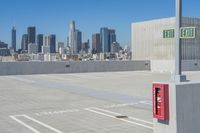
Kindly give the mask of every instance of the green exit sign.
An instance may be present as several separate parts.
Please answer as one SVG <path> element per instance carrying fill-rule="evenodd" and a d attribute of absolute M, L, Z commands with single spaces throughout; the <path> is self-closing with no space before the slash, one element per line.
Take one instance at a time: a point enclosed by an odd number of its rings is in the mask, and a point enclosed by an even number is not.
<path fill-rule="evenodd" d="M 182 27 L 180 30 L 180 38 L 186 39 L 191 38 L 195 38 L 196 36 L 196 28 L 194 27 Z"/>
<path fill-rule="evenodd" d="M 180 30 L 180 38 L 185 39 L 196 38 L 196 27 L 181 27 Z M 174 38 L 175 36 L 175 29 L 170 29 L 166 30 L 163 30 L 163 38 Z"/>
<path fill-rule="evenodd" d="M 175 36 L 175 30 L 174 29 L 170 29 L 168 30 L 163 30 L 163 38 L 174 38 Z"/>

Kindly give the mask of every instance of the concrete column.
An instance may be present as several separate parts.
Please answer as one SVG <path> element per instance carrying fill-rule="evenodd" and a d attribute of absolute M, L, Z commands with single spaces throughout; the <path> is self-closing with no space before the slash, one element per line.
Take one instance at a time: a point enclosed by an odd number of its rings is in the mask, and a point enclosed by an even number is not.
<path fill-rule="evenodd" d="M 168 83 L 169 85 L 169 112 L 170 118 L 169 116 L 169 121 L 159 121 L 156 119 L 154 119 L 154 133 L 200 133 L 200 83 L 184 82 L 182 83 Z"/>

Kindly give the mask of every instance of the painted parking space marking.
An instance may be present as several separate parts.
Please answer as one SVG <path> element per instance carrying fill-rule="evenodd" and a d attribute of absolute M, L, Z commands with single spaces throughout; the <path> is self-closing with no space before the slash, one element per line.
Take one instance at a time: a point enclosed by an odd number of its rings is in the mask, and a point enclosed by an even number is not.
<path fill-rule="evenodd" d="M 35 133 L 42 133 L 40 132 L 34 128 L 28 125 L 22 121 L 15 117 L 18 117 L 16 116 L 11 116 L 9 117 L 17 122 L 30 130 Z"/>
<path fill-rule="evenodd" d="M 85 108 L 86 111 L 87 109 L 87 111 L 101 115 L 115 119 L 120 121 L 127 122 L 127 123 L 139 126 L 150 129 L 153 129 L 153 123 L 143 120 L 137 118 L 131 117 L 131 120 L 128 116 L 129 119 L 122 119 L 116 118 L 116 115 L 123 115 L 115 112 L 114 112 L 98 108 L 94 107 L 90 107 L 92 108 Z"/>
<path fill-rule="evenodd" d="M 117 113 L 112 111 L 99 108 L 95 107 L 93 108 L 104 112 L 110 113 L 115 115 L 119 115 L 119 116 L 123 114 Z M 133 117 L 129 117 L 130 119 L 142 122 L 153 125 L 153 122 L 146 121 L 138 118 Z"/>
<path fill-rule="evenodd" d="M 87 108 L 75 109 L 65 109 L 61 110 L 49 111 L 44 111 L 33 113 L 37 116 L 41 116 L 54 115 L 60 115 L 70 113 L 74 113 L 83 111 L 88 108 L 93 108 L 91 107 L 85 107 Z M 114 104 L 102 106 L 100 108 L 110 109 L 113 108 L 122 108 L 132 106 L 137 105 L 141 102 L 138 102 L 134 103 L 130 103 L 118 104 Z"/>
<path fill-rule="evenodd" d="M 122 114 L 111 111 L 99 108 L 95 107 L 94 108 L 94 109 L 98 110 L 109 113 L 116 115 L 122 116 Z M 153 125 L 153 122 L 146 121 L 138 118 L 133 117 L 128 117 L 133 120 L 134 120 L 145 123 Z"/>
<path fill-rule="evenodd" d="M 150 101 L 139 101 L 139 103 L 148 105 L 152 105 L 152 102 Z"/>
<path fill-rule="evenodd" d="M 106 109 L 113 108 L 119 108 L 124 107 L 137 105 L 139 103 L 136 102 L 134 103 L 129 103 L 119 104 L 115 104 L 103 106 L 103 108 L 108 108 Z"/>
<path fill-rule="evenodd" d="M 72 113 L 79 112 L 81 111 L 78 109 L 67 109 L 69 110 L 65 110 L 53 111 L 49 111 L 36 113 L 34 114 L 38 116 L 53 115 L 60 115 L 68 113 Z"/>
<path fill-rule="evenodd" d="M 56 133 L 65 133 L 63 132 L 44 123 L 31 117 L 27 115 L 23 114 L 24 115 L 14 115 L 9 117 L 17 122 L 30 130 L 35 133 L 41 133 L 41 132 L 34 128 L 30 126 L 18 118 L 16 117 L 23 117 L 36 123 L 52 131 Z"/>

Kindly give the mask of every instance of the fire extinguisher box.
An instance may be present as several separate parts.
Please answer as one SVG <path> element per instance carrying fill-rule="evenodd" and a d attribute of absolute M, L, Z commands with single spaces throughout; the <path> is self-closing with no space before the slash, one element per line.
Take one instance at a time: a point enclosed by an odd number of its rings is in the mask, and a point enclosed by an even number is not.
<path fill-rule="evenodd" d="M 153 89 L 152 87 L 153 95 L 153 117 L 159 120 L 163 120 L 164 121 L 169 120 L 169 86 L 168 84 L 158 83 L 153 83 Z"/>

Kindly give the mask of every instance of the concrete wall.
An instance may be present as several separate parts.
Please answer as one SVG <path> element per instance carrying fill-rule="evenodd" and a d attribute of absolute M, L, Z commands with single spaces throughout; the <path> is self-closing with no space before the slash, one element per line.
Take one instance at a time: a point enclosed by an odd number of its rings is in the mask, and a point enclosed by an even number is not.
<path fill-rule="evenodd" d="M 74 61 L 69 61 L 67 62 L 0 62 L 0 75 L 16 75 L 35 74 L 44 74 L 63 73 L 76 73 L 95 72 L 103 72 L 122 71 L 136 71 L 150 70 L 150 61 L 86 61 L 82 62 Z"/>
<path fill-rule="evenodd" d="M 175 67 L 175 61 L 173 60 L 151 60 L 151 71 L 154 72 L 165 72 L 174 73 Z M 182 70 L 185 71 L 200 71 L 200 60 L 183 60 L 182 63 Z"/>
<path fill-rule="evenodd" d="M 132 59 L 141 60 L 173 60 L 175 57 L 175 38 L 163 38 L 163 30 L 165 30 L 174 29 L 175 25 L 175 17 L 171 17 L 171 18 L 158 19 L 154 20 L 132 23 L 132 36 L 131 34 L 132 42 Z M 196 18 L 184 17 L 182 23 L 183 27 L 187 27 L 189 26 L 196 27 L 197 32 L 196 37 L 195 39 L 182 39 L 182 59 L 187 60 L 193 60 L 200 59 L 200 19 Z"/>

